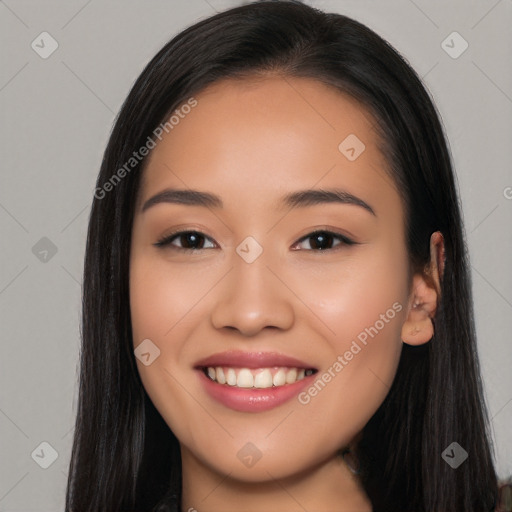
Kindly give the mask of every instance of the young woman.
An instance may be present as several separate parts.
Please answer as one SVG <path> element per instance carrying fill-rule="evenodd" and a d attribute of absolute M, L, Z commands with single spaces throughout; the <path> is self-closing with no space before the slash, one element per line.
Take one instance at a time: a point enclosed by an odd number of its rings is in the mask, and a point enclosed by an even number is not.
<path fill-rule="evenodd" d="M 359 22 L 294 2 L 257 2 L 220 13 L 181 32 L 153 58 L 134 85 L 121 110 L 104 156 L 91 213 L 85 261 L 80 392 L 67 495 L 67 511 L 332 511 L 476 512 L 496 509 L 497 486 L 477 358 L 467 254 L 450 157 L 436 109 L 416 74 L 384 40 Z"/>

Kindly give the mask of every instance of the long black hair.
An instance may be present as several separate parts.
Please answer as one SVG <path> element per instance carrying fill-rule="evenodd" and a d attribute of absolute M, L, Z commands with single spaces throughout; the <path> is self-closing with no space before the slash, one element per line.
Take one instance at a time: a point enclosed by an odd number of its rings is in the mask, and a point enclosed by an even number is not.
<path fill-rule="evenodd" d="M 139 377 L 133 351 L 129 299 L 129 258 L 134 206 L 146 158 L 128 168 L 125 164 L 177 107 L 217 80 L 268 74 L 314 78 L 358 99 L 370 112 L 383 139 L 382 149 L 390 166 L 390 175 L 400 192 L 406 211 L 406 241 L 412 269 L 420 273 L 430 261 L 429 242 L 431 233 L 438 230 L 444 235 L 446 253 L 441 298 L 434 321 L 435 335 L 429 343 L 419 347 L 404 345 L 395 380 L 384 402 L 365 427 L 357 451 L 361 465 L 361 481 L 376 511 L 472 512 L 492 510 L 496 500 L 497 480 L 477 354 L 468 258 L 454 174 L 442 126 L 430 96 L 415 73 L 397 51 L 366 26 L 343 15 L 327 13 L 295 1 L 261 1 L 227 10 L 187 28 L 165 45 L 143 70 L 122 106 L 103 157 L 89 221 L 83 281 L 83 307 L 78 406 L 66 500 L 67 512 L 154 511 L 159 502 L 179 511 L 181 491 L 181 465 L 179 443 L 150 400 Z M 446 463 L 441 454 L 454 441 L 468 453 L 468 459 L 455 469 Z"/>

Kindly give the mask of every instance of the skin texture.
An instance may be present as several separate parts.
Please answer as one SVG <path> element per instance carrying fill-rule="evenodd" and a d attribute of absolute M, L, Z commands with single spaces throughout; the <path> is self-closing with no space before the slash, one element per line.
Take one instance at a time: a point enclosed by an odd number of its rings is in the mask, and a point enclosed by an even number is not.
<path fill-rule="evenodd" d="M 275 76 L 217 82 L 195 96 L 198 105 L 155 146 L 144 172 L 134 223 L 130 262 L 130 297 L 134 348 L 148 338 L 160 349 L 160 356 L 148 367 L 136 361 L 145 388 L 159 412 L 180 441 L 183 467 L 183 510 L 226 511 L 372 510 L 360 483 L 336 453 L 352 442 L 383 401 L 395 376 L 403 342 L 417 344 L 430 341 L 439 289 L 437 260 L 442 254 L 442 236 L 432 236 L 432 280 L 410 273 L 405 240 L 403 203 L 386 169 L 372 118 L 358 102 L 315 80 Z M 203 391 L 195 365 L 198 360 L 224 350 L 275 351 L 306 361 L 322 375 L 366 328 L 373 326 L 395 303 L 401 308 L 368 342 L 307 405 L 294 398 L 276 408 L 258 413 L 237 412 L 217 403 Z M 339 187 L 368 202 L 376 216 L 357 205 L 333 203 L 290 209 L 279 203 L 282 195 L 302 189 L 323 189 Z M 166 188 L 195 189 L 220 195 L 224 208 L 159 203 L 141 212 L 143 203 Z M 180 250 L 180 236 L 163 248 L 153 244 L 176 230 L 203 232 L 197 249 Z M 317 228 L 341 234 L 357 243 L 351 246 L 334 237 L 331 249 L 315 250 L 315 238 L 303 238 Z M 249 235 L 263 247 L 263 253 L 249 264 L 234 249 Z M 337 147 L 351 133 L 365 143 L 365 150 L 352 162 Z M 263 456 L 250 468 L 241 463 L 236 453 L 250 441 Z"/>

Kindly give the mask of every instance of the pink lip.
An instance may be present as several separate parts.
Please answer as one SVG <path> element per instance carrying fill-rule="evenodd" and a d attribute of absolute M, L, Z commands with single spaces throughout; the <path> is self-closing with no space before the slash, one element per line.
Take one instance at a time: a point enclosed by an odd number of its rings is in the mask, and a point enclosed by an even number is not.
<path fill-rule="evenodd" d="M 274 367 L 293 367 L 309 369 L 316 369 L 309 364 L 292 357 L 273 352 L 246 352 L 233 350 L 215 354 L 199 361 L 195 364 L 195 368 L 225 366 L 238 367 L 252 369 Z"/>
<path fill-rule="evenodd" d="M 292 384 L 287 384 L 282 386 L 263 389 L 245 388 L 240 388 L 224 384 L 220 384 L 212 380 L 199 368 L 197 372 L 202 385 L 209 396 L 223 405 L 231 409 L 241 412 L 263 412 L 274 408 L 290 400 L 297 395 L 307 386 L 311 384 L 311 380 L 316 377 L 316 374 L 304 377 L 303 379 Z"/>
<path fill-rule="evenodd" d="M 301 380 L 294 383 L 276 387 L 260 389 L 248 388 L 240 388 L 212 381 L 205 373 L 204 369 L 208 367 L 233 367 L 253 369 L 279 367 L 303 368 L 317 370 L 313 366 L 301 360 L 275 352 L 247 352 L 235 350 L 214 354 L 197 362 L 194 367 L 207 394 L 212 398 L 227 407 L 240 412 L 260 412 L 269 410 L 282 404 L 291 399 L 310 383 L 315 374 L 305 377 Z"/>

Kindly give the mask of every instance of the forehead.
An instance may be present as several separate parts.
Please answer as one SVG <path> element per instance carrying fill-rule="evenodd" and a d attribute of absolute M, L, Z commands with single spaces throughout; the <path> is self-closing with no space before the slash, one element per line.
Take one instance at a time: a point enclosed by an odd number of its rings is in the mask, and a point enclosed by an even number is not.
<path fill-rule="evenodd" d="M 141 200 L 165 187 L 215 189 L 234 201 L 239 198 L 241 203 L 247 205 L 247 201 L 268 199 L 294 189 L 335 186 L 346 186 L 366 194 L 369 200 L 386 192 L 395 193 L 394 185 L 387 172 L 388 164 L 379 149 L 381 143 L 373 118 L 360 102 L 332 87 L 312 79 L 276 76 L 222 81 L 214 83 L 195 96 L 196 106 L 180 116 L 179 120 L 150 153 L 144 173 L 141 191 Z"/>

